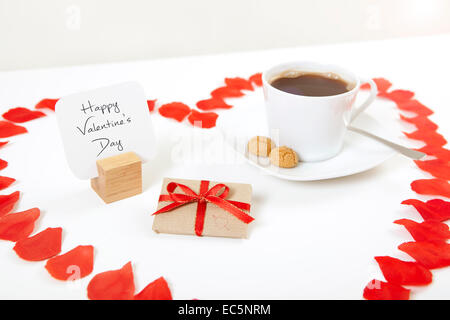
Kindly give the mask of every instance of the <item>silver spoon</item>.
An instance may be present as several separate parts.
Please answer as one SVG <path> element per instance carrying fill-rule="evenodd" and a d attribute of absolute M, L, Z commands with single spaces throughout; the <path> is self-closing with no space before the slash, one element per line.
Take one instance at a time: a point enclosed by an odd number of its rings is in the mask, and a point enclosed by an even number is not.
<path fill-rule="evenodd" d="M 349 125 L 348 124 L 347 129 L 351 131 L 365 136 L 373 139 L 379 142 L 388 146 L 396 151 L 401 154 L 407 157 L 415 160 L 419 160 L 425 157 L 427 155 L 426 154 L 413 149 L 408 148 L 396 143 L 392 142 L 361 129 Z"/>
<path fill-rule="evenodd" d="M 415 160 L 419 160 L 425 157 L 426 154 L 403 146 L 401 145 L 385 139 L 378 136 L 362 129 L 354 127 L 350 125 L 356 118 L 366 110 L 373 100 L 369 98 L 362 106 L 357 109 L 351 117 L 350 121 L 347 125 L 347 129 L 351 131 L 365 136 L 373 139 L 383 144 L 388 146 L 396 151 L 401 154 L 407 157 Z M 375 97 L 377 90 L 376 84 L 370 79 L 365 82 L 371 83 L 371 96 Z"/>

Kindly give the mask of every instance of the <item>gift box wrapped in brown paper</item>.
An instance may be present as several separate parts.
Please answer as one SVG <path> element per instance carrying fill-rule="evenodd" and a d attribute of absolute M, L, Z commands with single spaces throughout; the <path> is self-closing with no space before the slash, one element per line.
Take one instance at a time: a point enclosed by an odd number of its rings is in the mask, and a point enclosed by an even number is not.
<path fill-rule="evenodd" d="M 247 238 L 248 225 L 253 219 L 250 214 L 252 187 L 248 184 L 194 180 L 174 179 L 164 178 L 158 204 L 153 223 L 153 230 L 158 233 L 194 235 L 239 238 Z"/>

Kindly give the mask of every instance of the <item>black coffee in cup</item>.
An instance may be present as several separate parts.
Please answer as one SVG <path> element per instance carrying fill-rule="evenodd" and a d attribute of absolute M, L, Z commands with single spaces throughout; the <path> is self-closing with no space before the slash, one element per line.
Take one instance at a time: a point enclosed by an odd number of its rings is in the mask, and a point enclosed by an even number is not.
<path fill-rule="evenodd" d="M 294 71 L 288 71 L 281 74 L 270 81 L 270 84 L 274 87 L 282 91 L 296 95 L 307 96 L 331 96 L 341 94 L 349 91 L 353 89 L 354 85 L 350 84 L 344 80 L 339 75 L 332 73 L 318 73 Z"/>

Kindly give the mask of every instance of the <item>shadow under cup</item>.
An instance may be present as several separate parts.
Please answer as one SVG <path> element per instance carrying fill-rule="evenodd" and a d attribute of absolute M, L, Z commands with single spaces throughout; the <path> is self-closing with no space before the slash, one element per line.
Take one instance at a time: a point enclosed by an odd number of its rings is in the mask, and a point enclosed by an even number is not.
<path fill-rule="evenodd" d="M 336 156 L 342 148 L 347 125 L 350 121 L 351 113 L 360 85 L 360 80 L 352 73 L 338 66 L 321 64 L 309 62 L 291 62 L 278 65 L 264 72 L 262 76 L 265 104 L 270 136 L 278 146 L 286 146 L 295 150 L 300 160 L 309 162 L 325 160 Z M 270 84 L 273 79 L 288 71 L 294 71 L 310 73 L 334 73 L 353 87 L 348 92 L 330 96 L 303 96 L 285 92 L 274 87 Z"/>

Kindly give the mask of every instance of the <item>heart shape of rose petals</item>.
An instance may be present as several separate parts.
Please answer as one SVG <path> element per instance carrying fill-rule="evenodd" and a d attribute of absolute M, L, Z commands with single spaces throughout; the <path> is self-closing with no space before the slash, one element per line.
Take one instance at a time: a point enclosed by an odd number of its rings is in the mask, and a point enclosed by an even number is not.
<path fill-rule="evenodd" d="M 448 227 L 440 222 L 450 218 L 450 203 L 439 199 L 430 200 L 425 203 L 419 200 L 412 199 L 402 202 L 414 206 L 426 221 L 419 223 L 406 219 L 397 220 L 396 223 L 404 225 L 418 242 L 405 243 L 398 247 L 421 262 L 408 262 L 389 257 L 375 257 L 388 282 L 374 280 L 364 289 L 364 298 L 369 299 L 409 299 L 409 291 L 399 285 L 421 285 L 431 282 L 431 273 L 422 264 L 434 267 L 447 266 L 449 258 L 448 245 L 443 239 L 448 239 Z M 448 176 L 445 165 L 450 161 L 450 151 L 442 147 L 447 141 L 435 132 L 439 127 L 426 117 L 434 112 L 413 98 L 414 92 L 406 90 L 395 90 L 388 92 L 392 84 L 384 78 L 376 78 L 379 95 L 394 101 L 400 110 L 417 113 L 415 117 L 400 116 L 402 120 L 415 125 L 418 130 L 412 133 L 406 133 L 408 137 L 428 143 L 419 150 L 439 159 L 422 161 L 416 164 L 423 170 L 435 175 L 439 179 L 417 180 L 412 185 L 413 191 L 448 196 Z M 262 86 L 262 74 L 258 73 L 253 75 L 247 80 L 243 78 L 225 78 L 225 86 L 213 91 L 216 98 L 199 101 L 197 105 L 202 110 L 221 109 L 228 109 L 233 106 L 225 103 L 224 98 L 243 96 L 242 90 L 253 90 L 253 85 Z M 100 278 L 105 273 L 104 280 L 110 280 L 111 286 L 104 286 L 98 296 L 104 297 L 111 294 L 122 298 L 122 293 L 128 299 L 132 298 L 134 287 L 131 264 L 126 264 L 122 269 L 103 273 L 96 276 L 92 280 Z M 64 254 L 50 259 L 47 264 L 54 276 L 64 279 L 67 275 L 67 266 L 83 256 L 78 250 L 94 252 L 92 246 L 80 246 Z M 193 125 L 197 121 L 207 122 L 200 127 L 214 127 L 218 115 L 212 112 L 201 113 L 184 105 L 181 112 L 174 111 L 176 108 L 167 108 L 165 116 L 181 122 L 189 115 L 188 119 Z M 0 237 L 3 231 L 12 231 L 13 222 L 6 227 L 5 221 L 20 222 L 21 213 L 9 214 L 18 198 L 18 191 L 17 198 L 11 206 L 10 195 L 0 197 L 0 217 Z M 161 277 L 150 284 L 134 297 L 135 299 L 172 298 L 166 281 Z M 0 137 L 4 137 L 27 132 L 26 128 L 4 121 L 0 121 Z M 18 232 L 24 232 L 23 238 L 31 234 L 36 218 L 35 210 L 27 215 L 22 215 L 25 227 L 17 228 Z M 46 108 L 54 110 L 57 99 L 44 99 L 37 104 L 35 108 Z M 131 276 L 131 281 L 126 281 L 128 285 L 118 287 L 133 289 L 117 292 L 117 282 L 123 282 L 125 277 L 115 274 L 120 271 Z M 20 120 L 20 112 L 26 113 L 30 118 L 31 110 L 24 111 L 19 108 L 6 115 L 7 120 Z M 6 186 L 15 180 L 11 178 L 0 176 L 0 186 Z M 150 112 L 154 110 L 156 100 L 148 100 L 148 107 Z M 30 240 L 45 232 L 30 238 L 24 238 L 19 241 L 25 249 L 25 240 Z M 35 241 L 35 247 L 40 250 L 44 241 Z M 7 162 L 0 159 L 0 166 L 7 167 Z M 92 254 L 87 254 L 87 261 L 91 260 Z M 93 269 L 89 261 L 87 269 Z M 442 241 L 419 241 L 433 239 Z M 61 237 L 54 240 L 61 243 Z M 8 142 L 0 142 L 0 147 Z M 90 283 L 91 289 L 96 286 Z M 107 281 L 99 281 L 104 285 Z M 369 88 L 366 84 L 363 89 Z M 110 277 L 105 275 L 113 273 Z"/>

